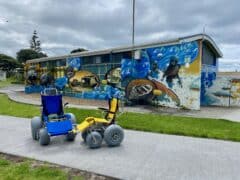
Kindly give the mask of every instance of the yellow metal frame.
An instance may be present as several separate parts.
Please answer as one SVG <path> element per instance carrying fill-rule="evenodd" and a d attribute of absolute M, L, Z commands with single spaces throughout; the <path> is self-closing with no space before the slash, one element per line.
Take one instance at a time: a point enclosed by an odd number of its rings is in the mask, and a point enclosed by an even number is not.
<path fill-rule="evenodd" d="M 87 129 L 93 125 L 98 124 L 108 125 L 111 122 L 103 118 L 101 118 L 89 117 L 85 119 L 82 123 L 78 124 L 74 130 L 73 131 L 74 133 L 83 132 Z"/>
<path fill-rule="evenodd" d="M 109 105 L 109 110 L 106 116 L 106 119 L 102 118 L 91 117 L 87 117 L 83 122 L 77 125 L 73 131 L 73 133 L 83 132 L 90 127 L 97 124 L 105 125 L 109 125 L 115 117 L 115 115 L 118 109 L 118 99 L 116 98 L 112 98 Z"/>

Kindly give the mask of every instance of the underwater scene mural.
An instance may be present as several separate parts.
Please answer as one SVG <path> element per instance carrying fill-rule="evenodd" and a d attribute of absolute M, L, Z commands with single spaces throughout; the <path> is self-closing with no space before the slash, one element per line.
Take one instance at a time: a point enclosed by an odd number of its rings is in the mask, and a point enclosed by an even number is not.
<path fill-rule="evenodd" d="M 201 79 L 201 105 L 206 106 L 240 106 L 240 79 L 233 79 L 235 78 L 225 76 L 221 77 L 217 77 L 216 72 L 217 74 L 217 66 L 211 65 L 207 65 L 203 64 L 202 66 Z"/>
<path fill-rule="evenodd" d="M 198 42 L 189 42 L 175 45 L 152 48 L 144 49 L 141 50 L 141 59 L 123 59 L 121 70 L 122 84 L 125 88 L 126 96 L 127 100 L 133 103 L 148 103 L 153 105 L 173 107 L 180 107 L 190 109 L 200 109 L 200 103 L 199 99 L 200 95 L 200 67 L 199 46 Z M 157 89 L 159 93 L 155 96 L 154 92 Z"/>
<path fill-rule="evenodd" d="M 76 71 L 81 69 L 81 58 L 79 57 L 69 57 L 71 58 L 67 58 L 67 63 L 68 67 L 72 67 L 75 71 L 76 69 Z"/>
<path fill-rule="evenodd" d="M 140 55 L 138 59 L 122 58 L 120 66 L 105 69 L 110 66 L 106 66 L 96 72 L 89 70 L 84 69 L 81 57 L 73 58 L 67 58 L 65 68 L 50 68 L 35 75 L 31 68 L 31 73 L 34 77 L 28 79 L 33 79 L 32 83 L 38 81 L 35 79 L 44 79 L 43 76 L 47 75 L 55 78 L 53 83 L 58 89 L 63 91 L 64 95 L 80 98 L 97 99 L 108 99 L 108 95 L 112 89 L 107 85 L 103 85 L 99 75 L 97 72 L 102 72 L 104 70 L 104 80 L 122 90 L 122 94 L 129 105 L 144 104 L 157 106 L 178 107 L 190 109 L 200 109 L 200 66 L 201 62 L 199 52 L 199 42 L 195 41 L 191 42 L 184 42 L 179 44 L 141 49 L 139 49 Z M 25 92 L 31 92 L 32 85 L 28 84 L 25 89 Z"/>

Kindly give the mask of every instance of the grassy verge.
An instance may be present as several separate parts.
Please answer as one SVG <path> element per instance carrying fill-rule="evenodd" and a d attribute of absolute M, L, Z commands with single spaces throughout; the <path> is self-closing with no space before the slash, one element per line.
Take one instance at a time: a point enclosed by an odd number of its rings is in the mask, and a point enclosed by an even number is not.
<path fill-rule="evenodd" d="M 36 106 L 29 105 L 27 104 L 17 103 L 13 101 L 9 100 L 7 96 L 3 94 L 0 94 L 0 114 L 5 115 L 7 115 L 19 117 L 26 117 L 30 118 L 32 117 L 40 114 L 40 108 Z"/>
<path fill-rule="evenodd" d="M 1 81 L 0 79 L 0 88 L 2 88 L 10 85 L 13 80 L 14 79 L 9 79 L 9 78 L 5 81 Z"/>
<path fill-rule="evenodd" d="M 169 115 L 151 114 L 125 113 L 118 118 L 118 122 L 123 128 L 129 129 L 159 133 L 180 135 L 198 137 L 212 138 L 219 139 L 235 141 L 240 141 L 240 123 L 227 121 L 228 120 L 214 119 L 203 118 L 183 117 L 173 116 Z M 20 117 L 26 117 L 30 118 L 36 115 L 40 115 L 39 107 L 35 106 L 18 103 L 9 100 L 6 95 L 0 95 L 0 114 L 15 116 Z M 85 110 L 73 108 L 67 108 L 64 112 L 71 112 L 75 114 L 77 118 L 79 124 L 86 116 L 94 116 L 101 117 L 102 115 L 100 111 L 96 110 Z"/>
<path fill-rule="evenodd" d="M 110 177 L 97 174 L 89 172 L 71 168 L 59 165 L 31 159 L 8 154 L 0 153 L 0 179 L 3 180 L 10 180 L 14 179 L 21 180 L 21 179 L 28 180 L 43 180 L 47 179 L 54 180 L 67 180 L 65 179 L 74 180 L 81 180 L 85 179 L 98 180 L 98 179 L 105 180 L 114 180 L 115 178 Z"/>
<path fill-rule="evenodd" d="M 0 81 L 0 88 L 6 87 L 12 84 L 12 83 L 16 83 L 21 84 L 24 82 L 16 82 L 16 79 L 14 77 L 10 77 L 9 79 L 8 77 L 6 81 Z"/>
<path fill-rule="evenodd" d="M 59 180 L 72 179 L 77 179 L 81 180 L 85 178 L 79 175 L 75 175 L 68 171 L 56 165 L 53 165 L 46 163 L 33 160 L 16 157 L 0 154 L 0 178 L 3 179 L 30 179 L 28 180 L 40 179 L 44 180 L 45 179 L 55 179 Z"/>

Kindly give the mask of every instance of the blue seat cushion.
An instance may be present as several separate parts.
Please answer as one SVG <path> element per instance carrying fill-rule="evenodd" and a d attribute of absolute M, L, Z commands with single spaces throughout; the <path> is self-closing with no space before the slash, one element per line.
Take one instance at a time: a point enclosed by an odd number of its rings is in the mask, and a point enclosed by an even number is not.
<path fill-rule="evenodd" d="M 49 132 L 51 136 L 62 135 L 62 134 L 66 134 L 70 131 L 72 130 L 72 124 L 71 120 L 67 119 L 68 120 L 58 121 L 51 121 L 46 123 L 46 128 L 47 126 L 48 134 Z"/>

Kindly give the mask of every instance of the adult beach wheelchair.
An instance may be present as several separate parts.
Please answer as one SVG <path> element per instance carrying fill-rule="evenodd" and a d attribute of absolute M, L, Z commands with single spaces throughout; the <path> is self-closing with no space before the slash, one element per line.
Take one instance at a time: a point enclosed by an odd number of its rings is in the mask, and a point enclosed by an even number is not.
<path fill-rule="evenodd" d="M 73 133 L 74 126 L 76 125 L 76 120 L 75 116 L 71 113 L 65 113 L 64 115 L 62 100 L 62 94 L 59 93 L 56 88 L 45 88 L 41 93 L 41 98 L 42 106 L 41 117 L 33 117 L 31 121 L 31 128 L 32 138 L 35 140 L 39 140 L 40 145 L 48 145 L 50 142 L 50 137 L 53 136 L 65 135 L 67 141 L 74 141 L 76 134 Z"/>

